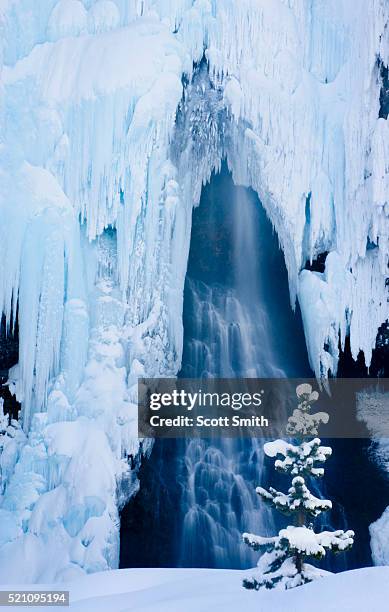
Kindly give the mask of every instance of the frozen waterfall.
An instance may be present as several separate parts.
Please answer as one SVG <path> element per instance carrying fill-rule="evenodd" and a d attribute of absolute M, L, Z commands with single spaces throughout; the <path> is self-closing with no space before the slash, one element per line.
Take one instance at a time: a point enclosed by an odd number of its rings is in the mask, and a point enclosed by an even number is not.
<path fill-rule="evenodd" d="M 191 236 L 191 214 L 205 184 L 225 156 L 235 182 L 255 189 L 276 231 L 284 255 L 291 299 L 301 310 L 311 366 L 319 378 L 337 370 L 340 351 L 348 334 L 353 359 L 362 351 L 369 366 L 379 327 L 388 319 L 387 283 L 388 245 L 389 126 L 383 76 L 389 64 L 388 3 L 384 0 L 355 0 L 350 11 L 350 0 L 311 1 L 257 0 L 0 0 L 0 73 L 2 97 L 0 108 L 0 305 L 8 328 L 19 322 L 19 360 L 10 376 L 10 387 L 21 401 L 25 439 L 8 460 L 7 483 L 0 501 L 0 580 L 8 583 L 18 578 L 23 567 L 25 581 L 58 581 L 117 566 L 118 508 L 137 488 L 136 474 L 130 475 L 129 455 L 140 460 L 143 452 L 136 437 L 136 385 L 138 376 L 175 376 L 180 368 L 183 344 L 183 293 Z M 263 339 L 232 360 L 233 371 L 253 372 L 266 354 L 268 365 L 297 376 L 302 342 L 284 308 L 289 298 L 287 290 L 275 300 L 279 275 L 259 241 L 254 246 L 238 235 L 248 225 L 241 211 L 235 220 L 239 259 L 223 263 L 223 275 L 229 279 L 222 296 L 207 272 L 199 276 L 191 263 L 189 273 L 208 318 L 225 336 L 216 342 L 247 344 L 243 334 Z M 115 277 L 103 285 L 96 269 L 99 254 L 109 242 L 115 254 Z M 247 252 L 254 248 L 264 266 L 254 286 L 246 277 Z M 194 363 L 213 373 L 201 352 L 210 347 L 205 333 Z M 313 271 L 308 264 L 327 254 L 322 271 Z M 185 343 L 183 368 L 189 367 L 190 344 Z M 245 295 L 244 285 L 261 296 L 256 302 Z M 207 80 L 195 83 L 200 64 Z M 25 550 L 35 562 L 25 566 Z"/>
<path fill-rule="evenodd" d="M 231 251 L 224 254 L 228 259 L 228 265 L 220 276 L 216 276 L 209 284 L 197 279 L 187 278 L 187 298 L 190 305 L 191 332 L 192 336 L 185 344 L 184 368 L 186 376 L 196 378 L 210 377 L 229 378 L 281 377 L 286 375 L 278 366 L 272 343 L 272 330 L 269 316 L 263 304 L 263 294 L 266 290 L 266 279 L 262 277 L 259 262 L 265 253 L 258 228 L 258 201 L 244 189 L 238 189 L 231 184 L 230 192 L 215 212 L 215 204 L 210 206 L 209 229 L 213 236 L 217 236 L 218 225 L 223 215 L 228 219 L 228 233 Z M 212 253 L 219 245 L 210 243 L 209 248 L 209 265 L 212 270 Z M 223 177 L 227 180 L 225 176 L 226 171 L 224 166 Z"/>

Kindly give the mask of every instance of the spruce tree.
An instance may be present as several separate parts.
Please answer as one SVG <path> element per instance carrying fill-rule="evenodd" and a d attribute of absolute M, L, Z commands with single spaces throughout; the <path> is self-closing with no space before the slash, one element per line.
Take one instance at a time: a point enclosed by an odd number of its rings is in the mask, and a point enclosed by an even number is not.
<path fill-rule="evenodd" d="M 329 573 L 305 562 L 306 558 L 322 559 L 327 551 L 338 552 L 349 550 L 353 544 L 354 532 L 350 530 L 324 531 L 316 533 L 313 528 L 313 521 L 323 512 L 330 510 L 332 506 L 331 501 L 313 496 L 307 485 L 307 478 L 320 478 L 325 474 L 322 465 L 333 452 L 329 446 L 322 446 L 320 438 L 316 437 L 308 441 L 303 439 L 298 445 L 280 439 L 264 444 L 264 451 L 266 455 L 275 459 L 275 469 L 292 477 L 291 485 L 287 493 L 281 492 L 271 487 L 267 490 L 259 486 L 256 491 L 263 501 L 286 515 L 294 517 L 294 524 L 280 530 L 276 537 L 262 537 L 247 533 L 243 534 L 243 541 L 256 551 L 264 551 L 253 576 L 243 581 L 243 586 L 248 589 L 273 588 L 289 589 L 311 581 Z M 287 434 L 291 436 L 316 436 L 319 424 L 328 421 L 328 415 L 322 411 L 311 415 L 311 406 L 320 396 L 308 383 L 297 386 L 296 391 L 299 403 L 288 421 Z"/>

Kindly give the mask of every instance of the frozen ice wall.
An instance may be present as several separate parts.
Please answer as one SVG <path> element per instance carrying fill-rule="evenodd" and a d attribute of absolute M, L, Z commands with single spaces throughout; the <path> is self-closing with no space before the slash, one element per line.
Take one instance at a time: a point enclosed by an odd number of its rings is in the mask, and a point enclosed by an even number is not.
<path fill-rule="evenodd" d="M 379 325 L 387 318 L 388 208 L 389 153 L 385 72 L 389 62 L 388 7 L 384 0 L 356 0 L 351 11 L 349 0 L 272 0 L 58 0 L 0 0 L 2 46 L 0 150 L 0 305 L 11 327 L 18 312 L 20 331 L 20 359 L 10 375 L 10 385 L 23 402 L 23 426 L 28 437 L 7 463 L 7 476 L 0 511 L 0 564 L 2 581 L 24 580 L 62 580 L 78 574 L 117 566 L 118 507 L 137 487 L 136 477 L 129 472 L 126 456 L 139 453 L 135 437 L 135 384 L 138 375 L 174 375 L 180 367 L 182 348 L 182 297 L 189 248 L 192 206 L 198 203 L 202 185 L 225 155 L 236 182 L 254 187 L 278 233 L 288 269 L 292 302 L 300 300 L 311 363 L 319 377 L 337 369 L 339 331 L 342 339 L 350 332 L 353 356 L 363 349 L 368 364 Z M 306 262 L 328 254 L 321 272 L 304 269 Z"/>

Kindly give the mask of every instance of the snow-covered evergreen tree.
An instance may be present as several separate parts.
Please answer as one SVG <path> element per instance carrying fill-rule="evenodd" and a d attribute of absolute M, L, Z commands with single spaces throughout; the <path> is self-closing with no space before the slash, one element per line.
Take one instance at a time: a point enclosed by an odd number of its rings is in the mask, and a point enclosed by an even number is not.
<path fill-rule="evenodd" d="M 287 493 L 280 492 L 271 487 L 267 490 L 259 486 L 256 491 L 265 502 L 285 514 L 294 516 L 294 524 L 280 530 L 276 537 L 262 537 L 247 533 L 243 534 L 243 539 L 252 549 L 264 551 L 253 576 L 244 580 L 243 584 L 247 589 L 274 588 L 288 589 L 311 581 L 329 573 L 304 562 L 307 557 L 319 559 L 325 555 L 326 551 L 339 552 L 348 550 L 353 544 L 354 532 L 350 530 L 324 531 L 315 533 L 312 522 L 315 518 L 332 507 L 331 501 L 313 496 L 308 487 L 305 479 L 323 477 L 324 470 L 321 466 L 333 452 L 330 447 L 322 446 L 319 438 L 316 437 L 308 441 L 303 440 L 300 444 L 293 444 L 279 439 L 264 445 L 265 454 L 270 457 L 275 457 L 275 469 L 292 477 L 291 485 Z M 319 397 L 309 384 L 301 384 L 296 389 L 299 404 L 288 421 L 287 434 L 293 436 L 305 436 L 316 435 L 319 424 L 328 421 L 328 413 L 320 412 L 311 415 L 311 406 Z"/>

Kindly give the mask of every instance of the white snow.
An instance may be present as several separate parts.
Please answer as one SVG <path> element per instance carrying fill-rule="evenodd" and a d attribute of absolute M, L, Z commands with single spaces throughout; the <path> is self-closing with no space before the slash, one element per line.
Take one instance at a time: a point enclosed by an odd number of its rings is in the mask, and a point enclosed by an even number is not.
<path fill-rule="evenodd" d="M 55 6 L 52 11 L 49 19 L 47 31 L 48 39 L 54 41 L 67 36 L 76 36 L 85 32 L 87 28 L 87 13 L 81 0 L 60 0 Z"/>
<path fill-rule="evenodd" d="M 326 549 L 337 548 L 341 551 L 344 550 L 353 543 L 354 532 L 350 530 L 346 532 L 342 530 L 336 531 L 324 531 L 316 534 L 313 530 L 306 527 L 299 527 L 289 526 L 279 532 L 279 538 L 287 540 L 292 551 L 301 552 L 307 555 L 311 555 L 320 558 L 326 554 Z"/>
<path fill-rule="evenodd" d="M 272 457 L 282 456 L 284 459 L 276 459 L 274 464 L 276 469 L 282 472 L 289 473 L 294 476 L 303 473 L 311 474 L 314 476 L 322 476 L 324 473 L 324 469 L 316 466 L 319 463 L 323 463 L 332 453 L 331 447 L 321 446 L 320 438 L 315 438 L 307 442 L 303 442 L 298 446 L 279 439 L 272 442 L 265 443 L 264 447 L 264 451 L 267 456 Z"/>
<path fill-rule="evenodd" d="M 267 490 L 261 487 L 256 487 L 256 492 L 265 500 L 273 503 L 278 510 L 287 514 L 295 512 L 300 508 L 308 515 L 312 517 L 316 517 L 322 512 L 332 508 L 332 501 L 318 498 L 311 493 L 305 484 L 305 480 L 300 476 L 295 476 L 292 481 L 292 485 L 288 490 L 287 494 L 276 490 L 272 486 Z"/>
<path fill-rule="evenodd" d="M 126 611 L 139 612 L 207 612 L 212 611 L 234 612 L 241 609 L 251 612 L 265 612 L 269 609 L 273 612 L 340 612 L 384 612 L 387 608 L 387 602 L 389 594 L 389 568 L 379 567 L 352 571 L 323 577 L 309 584 L 287 591 L 248 591 L 242 587 L 242 579 L 250 574 L 250 569 L 246 572 L 230 570 L 208 570 L 168 569 L 148 570 L 140 569 L 115 571 L 94 574 L 72 582 L 62 584 L 61 588 L 70 590 L 70 610 L 82 612 L 122 612 Z M 46 610 L 42 607 L 36 607 L 37 612 Z M 54 585 L 43 585 L 48 589 Z M 4 611 L 14 609 L 5 607 Z"/>
<path fill-rule="evenodd" d="M 256 0 L 169 0 L 61 1 L 9 0 L 0 4 L 3 55 L 0 139 L 1 186 L 0 199 L 0 306 L 12 326 L 19 300 L 20 348 L 19 374 L 14 384 L 23 400 L 23 424 L 29 439 L 20 454 L 7 462 L 7 483 L 1 505 L 7 513 L 1 580 L 8 580 L 21 565 L 25 548 L 35 558 L 35 570 L 25 580 L 59 580 L 70 574 L 117 566 L 117 506 L 137 488 L 136 478 L 122 472 L 127 453 L 137 453 L 135 409 L 137 375 L 174 376 L 180 367 L 182 348 L 182 300 L 190 237 L 192 207 L 198 203 L 202 186 L 225 155 L 236 182 L 254 187 L 277 231 L 288 269 L 292 302 L 299 296 L 310 359 L 318 377 L 337 370 L 339 331 L 342 342 L 350 331 L 353 357 L 362 349 L 369 364 L 379 325 L 388 317 L 386 278 L 389 247 L 387 187 L 389 170 L 386 121 L 378 118 L 380 86 L 377 56 L 389 63 L 388 4 L 380 0 L 356 0 L 351 11 L 348 0 L 315 3 Z M 204 52 L 209 64 L 209 78 L 202 76 L 186 98 L 188 115 L 176 123 L 176 112 L 183 95 L 182 75 L 190 78 Z M 84 451 L 88 456 L 98 441 L 97 473 L 90 458 L 70 494 L 68 476 Z M 30 521 L 40 498 L 49 495 L 45 533 L 34 534 Z M 115 258 L 112 270 L 101 271 L 101 259 L 109 228 Z M 303 270 L 306 261 L 329 250 L 324 273 Z M 70 421 L 75 433 L 74 447 L 63 450 L 59 422 L 67 430 Z M 96 506 L 81 498 L 86 482 L 94 478 Z M 73 496 L 81 505 L 68 522 Z M 61 540 L 63 555 L 54 553 Z"/>
<path fill-rule="evenodd" d="M 117 28 L 120 22 L 120 13 L 115 3 L 110 0 L 100 0 L 91 6 L 90 10 L 88 12 L 88 22 L 89 26 L 88 28 L 90 33 L 97 33 Z"/>

